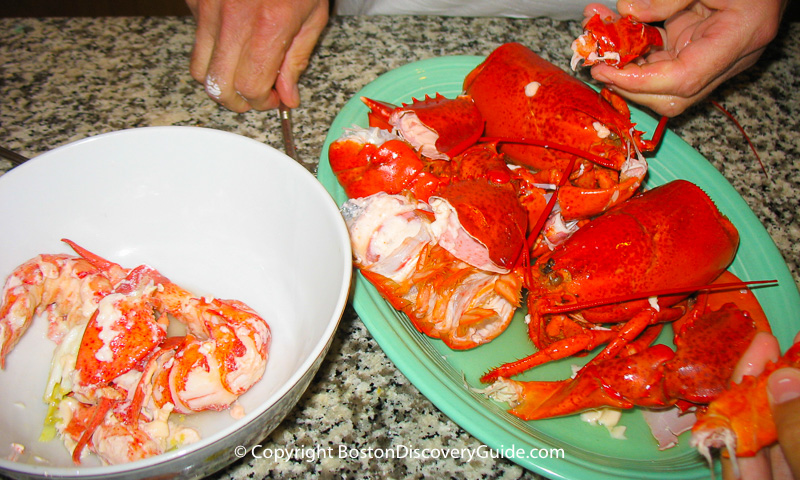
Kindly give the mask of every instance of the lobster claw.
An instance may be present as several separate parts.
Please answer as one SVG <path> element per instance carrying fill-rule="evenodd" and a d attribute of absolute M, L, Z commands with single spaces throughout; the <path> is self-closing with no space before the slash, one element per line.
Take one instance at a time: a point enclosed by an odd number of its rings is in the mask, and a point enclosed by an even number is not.
<path fill-rule="evenodd" d="M 423 163 L 418 154 L 405 142 L 397 137 L 377 129 L 363 130 L 352 129 L 349 134 L 333 142 L 329 148 L 330 166 L 349 198 L 363 198 L 382 191 L 391 194 L 398 194 L 406 190 L 410 191 L 419 199 L 424 201 L 439 187 L 440 181 L 436 176 L 425 171 Z"/>
<path fill-rule="evenodd" d="M 464 95 L 449 99 L 437 93 L 434 99 L 427 95 L 422 101 L 416 99 L 410 104 L 404 104 L 400 107 L 392 104 L 363 97 L 361 99 L 370 109 L 369 118 L 370 126 L 397 131 L 399 135 L 407 141 L 424 156 L 434 159 L 447 160 L 456 156 L 474 144 L 483 133 L 484 121 L 471 97 Z"/>
<path fill-rule="evenodd" d="M 627 16 L 614 20 L 612 16 L 601 20 L 600 14 L 596 14 L 585 24 L 584 33 L 573 42 L 571 47 L 574 52 L 571 62 L 571 67 L 574 71 L 582 58 L 584 66 L 590 66 L 602 62 L 618 68 L 622 68 L 636 58 L 646 53 L 653 47 L 659 47 L 663 45 L 663 40 L 660 32 L 657 28 L 637 21 L 632 16 Z"/>

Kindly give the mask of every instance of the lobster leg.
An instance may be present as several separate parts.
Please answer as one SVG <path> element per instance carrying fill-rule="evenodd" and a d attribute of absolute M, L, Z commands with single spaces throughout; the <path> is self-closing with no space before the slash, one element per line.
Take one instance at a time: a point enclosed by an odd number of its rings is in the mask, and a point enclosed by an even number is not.
<path fill-rule="evenodd" d="M 582 368 L 574 379 L 552 382 L 523 382 L 506 379 L 497 380 L 505 389 L 506 398 L 511 400 L 511 413 L 524 420 L 533 420 L 568 415 L 599 407 L 608 406 L 619 408 L 632 408 L 635 404 L 662 407 L 667 405 L 667 399 L 654 394 L 663 377 L 661 365 L 674 357 L 674 352 L 664 345 L 656 345 L 638 354 L 622 358 L 615 358 L 594 363 Z"/>
<path fill-rule="evenodd" d="M 594 348 L 609 341 L 616 333 L 609 330 L 587 330 L 582 335 L 568 338 L 558 341 L 541 350 L 525 358 L 505 364 L 490 371 L 483 375 L 480 380 L 484 383 L 489 383 L 501 378 L 506 378 L 517 375 L 537 366 L 556 360 L 569 357 Z"/>
<path fill-rule="evenodd" d="M 510 377 L 545 363 L 575 355 L 595 348 L 600 345 L 608 344 L 604 350 L 592 361 L 599 361 L 615 357 L 649 327 L 657 323 L 674 320 L 683 313 L 678 307 L 657 313 L 648 309 L 644 310 L 636 315 L 619 330 L 585 329 L 579 334 L 562 339 L 550 344 L 531 355 L 520 360 L 503 365 L 488 372 L 481 378 L 481 382 L 488 383 L 502 377 Z M 541 319 L 535 320 L 539 315 L 533 315 L 528 330 L 536 330 Z M 532 333 L 531 338 L 541 337 Z"/>

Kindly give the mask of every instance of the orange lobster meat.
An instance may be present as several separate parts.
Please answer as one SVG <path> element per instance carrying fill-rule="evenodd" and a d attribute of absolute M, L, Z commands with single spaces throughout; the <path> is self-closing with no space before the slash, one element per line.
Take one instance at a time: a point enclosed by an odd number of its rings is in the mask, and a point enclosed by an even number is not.
<path fill-rule="evenodd" d="M 266 366 L 271 336 L 269 325 L 243 302 L 195 296 L 176 285 L 150 266 L 142 265 L 129 270 L 100 257 L 65 239 L 81 257 L 41 254 L 18 267 L 6 282 L 0 307 L 0 361 L 4 359 L 38 312 L 47 311 L 51 318 L 51 331 L 59 333 L 54 339 L 59 345 L 54 354 L 45 394 L 52 410 L 46 423 L 51 435 L 61 434 L 77 465 L 87 450 L 99 455 L 104 462 L 113 464 L 137 460 L 161 453 L 175 446 L 199 440 L 198 432 L 168 420 L 172 412 L 186 413 L 227 408 L 261 378 Z M 167 326 L 171 317 L 183 323 L 188 331 L 184 336 L 167 337 Z"/>
<path fill-rule="evenodd" d="M 584 33 L 573 42 L 572 47 L 574 53 L 571 63 L 572 70 L 576 69 L 578 63 L 582 58 L 584 66 L 590 66 L 602 62 L 614 67 L 621 68 L 637 58 L 645 54 L 653 48 L 663 46 L 663 40 L 660 32 L 657 28 L 637 21 L 632 16 L 627 16 L 616 19 L 609 17 L 602 19 L 599 14 L 595 14 L 584 26 Z"/>
<path fill-rule="evenodd" d="M 551 252 L 539 257 L 526 276 L 526 285 L 528 289 L 529 335 L 539 351 L 529 357 L 500 367 L 485 375 L 483 381 L 512 376 L 540 364 L 608 344 L 601 356 L 610 359 L 648 327 L 660 322 L 673 321 L 685 314 L 684 295 L 661 296 L 656 300 L 639 299 L 603 306 L 583 308 L 565 315 L 557 312 L 559 308 L 612 298 L 622 294 L 651 291 L 680 286 L 706 285 L 718 277 L 733 260 L 739 241 L 738 231 L 717 209 L 709 197 L 697 186 L 687 181 L 676 180 L 635 197 L 590 222 Z M 611 328 L 593 328 L 604 323 Z"/>

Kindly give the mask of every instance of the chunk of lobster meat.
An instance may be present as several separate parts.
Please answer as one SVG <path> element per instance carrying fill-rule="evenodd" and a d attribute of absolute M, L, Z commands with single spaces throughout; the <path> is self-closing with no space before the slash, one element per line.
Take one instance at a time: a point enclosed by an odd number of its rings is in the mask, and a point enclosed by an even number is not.
<path fill-rule="evenodd" d="M 245 304 L 239 301 L 197 296 L 173 283 L 152 267 L 141 265 L 130 270 L 125 278 L 117 284 L 113 292 L 102 299 L 95 314 L 86 327 L 77 355 L 74 392 L 88 402 L 96 402 L 96 397 L 109 395 L 109 387 L 119 389 L 113 383 L 129 372 L 140 369 L 154 353 L 161 351 L 167 343 L 177 351 L 168 366 L 170 391 L 162 393 L 179 413 L 187 413 L 211 409 L 220 410 L 228 407 L 264 375 L 272 333 L 265 320 Z M 186 326 L 188 333 L 180 343 L 167 338 L 166 331 L 170 316 Z M 92 254 L 87 259 L 104 268 L 116 265 Z M 130 393 L 130 388 L 123 388 L 125 394 Z"/>
<path fill-rule="evenodd" d="M 42 312 L 46 312 L 49 320 L 48 337 L 58 343 L 71 328 L 87 321 L 95 311 L 100 300 L 112 290 L 112 283 L 100 270 L 84 259 L 64 254 L 41 254 L 17 267 L 7 279 L 2 292 L 2 305 L 0 305 L 0 368 L 4 367 L 6 357 L 30 325 L 34 317 Z"/>
<path fill-rule="evenodd" d="M 438 189 L 441 182 L 436 176 L 426 171 L 422 160 L 410 145 L 403 140 L 387 131 L 376 128 L 363 129 L 354 127 L 345 131 L 345 135 L 331 143 L 329 150 L 330 166 L 349 198 L 366 197 L 379 192 L 394 194 L 410 191 L 418 198 L 425 200 Z"/>
<path fill-rule="evenodd" d="M 351 234 L 355 263 L 362 273 L 394 307 L 405 312 L 417 329 L 429 336 L 442 339 L 449 347 L 458 349 L 469 348 L 485 343 L 499 335 L 508 325 L 519 302 L 522 282 L 512 273 L 500 274 L 480 269 L 457 258 L 439 245 L 437 233 L 446 230 L 432 224 L 443 221 L 436 218 L 430 206 L 409 196 L 379 194 L 367 198 L 350 200 L 341 208 Z M 474 252 L 474 244 L 466 250 Z"/>
<path fill-rule="evenodd" d="M 621 68 L 637 58 L 647 53 L 653 48 L 663 46 L 663 38 L 658 28 L 639 22 L 631 16 L 626 16 L 619 18 L 609 17 L 601 18 L 600 14 L 596 14 L 587 21 L 584 27 L 584 32 L 572 43 L 571 47 L 574 53 L 571 62 L 571 67 L 574 71 L 582 59 L 584 66 L 590 66 L 601 62 L 614 67 Z"/>
<path fill-rule="evenodd" d="M 271 331 L 265 320 L 247 305 L 240 301 L 197 296 L 170 282 L 156 295 L 162 309 L 187 326 L 188 333 L 177 349 L 169 371 L 169 392 L 177 413 L 188 413 L 209 410 L 222 410 L 228 408 L 263 376 L 268 360 L 271 341 Z"/>
<path fill-rule="evenodd" d="M 105 395 L 104 390 L 113 380 L 137 367 L 167 336 L 167 317 L 158 318 L 155 314 L 156 307 L 153 295 L 163 277 L 150 267 L 142 266 L 132 270 L 128 278 L 119 283 L 113 292 L 105 296 L 99 303 L 97 309 L 85 328 L 78 352 L 74 375 L 74 392 L 80 396 L 81 402 L 96 403 L 98 395 Z"/>
<path fill-rule="evenodd" d="M 678 437 L 683 433 L 691 430 L 696 420 L 696 414 L 694 410 L 683 411 L 679 406 L 675 406 L 667 409 L 643 409 L 642 415 L 652 434 L 658 443 L 659 450 L 666 450 L 675 446 L 678 444 Z"/>
<path fill-rule="evenodd" d="M 392 104 L 363 97 L 361 99 L 370 109 L 369 118 L 370 126 L 391 129 L 407 141 L 424 156 L 433 159 L 448 160 L 458 155 L 476 142 L 483 132 L 484 121 L 481 115 L 471 98 L 462 94 L 451 100 L 437 93 L 435 97 L 425 96 L 424 100 L 412 99 L 412 103 L 408 104 L 403 103 L 400 107 Z"/>
<path fill-rule="evenodd" d="M 355 265 L 384 277 L 398 284 L 405 283 L 415 269 L 423 248 L 430 243 L 435 242 L 434 234 L 430 226 L 434 217 L 431 206 L 408 195 L 390 195 L 382 191 L 368 197 L 347 200 L 341 210 L 349 230 Z"/>

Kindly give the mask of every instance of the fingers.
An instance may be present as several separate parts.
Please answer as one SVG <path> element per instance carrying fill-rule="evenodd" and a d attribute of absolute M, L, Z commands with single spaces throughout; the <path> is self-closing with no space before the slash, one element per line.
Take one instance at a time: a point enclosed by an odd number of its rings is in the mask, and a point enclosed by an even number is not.
<path fill-rule="evenodd" d="M 308 65 L 308 61 L 319 38 L 328 21 L 328 2 L 325 0 L 318 3 L 316 7 L 311 13 L 299 32 L 294 38 L 283 60 L 275 86 L 278 95 L 285 105 L 291 108 L 299 107 L 300 99 L 298 85 L 299 78 Z"/>
<path fill-rule="evenodd" d="M 732 375 L 732 381 L 736 383 L 740 383 L 744 376 L 756 376 L 760 374 L 768 362 L 776 362 L 780 355 L 780 347 L 776 338 L 771 334 L 764 332 L 759 332 L 754 337 L 749 346 L 737 364 Z"/>
<path fill-rule="evenodd" d="M 197 30 L 190 68 L 193 78 L 204 84 L 207 95 L 230 110 L 241 112 L 251 109 L 264 110 L 276 108 L 282 99 L 288 106 L 299 107 L 298 79 L 307 66 L 309 57 L 328 19 L 328 0 L 287 1 L 283 0 L 187 0 L 197 20 Z"/>
<path fill-rule="evenodd" d="M 756 50 L 749 53 L 743 53 L 743 47 L 737 44 L 739 37 L 719 36 L 718 32 L 728 27 L 711 25 L 698 32 L 696 38 L 677 40 L 684 44 L 675 51 L 659 51 L 648 55 L 645 62 L 640 65 L 630 64 L 622 69 L 615 69 L 606 65 L 598 65 L 592 68 L 592 75 L 595 79 L 608 85 L 615 91 L 627 99 L 648 107 L 663 115 L 674 116 L 682 113 L 685 109 L 703 99 L 723 82 L 754 64 L 762 53 L 763 49 Z M 678 33 L 677 38 L 683 37 Z"/>
<path fill-rule="evenodd" d="M 586 19 L 588 19 L 597 14 L 603 19 L 610 17 L 614 20 L 618 19 L 621 16 L 616 12 L 615 12 L 606 5 L 601 3 L 589 3 L 584 9 L 583 14 Z"/>
<path fill-rule="evenodd" d="M 730 458 L 721 457 L 722 473 L 723 480 L 762 480 L 771 478 L 771 466 L 769 454 L 767 449 L 762 449 L 753 456 L 737 458 L 737 469 L 734 469 L 732 462 Z M 738 475 L 735 473 L 738 469 Z"/>
<path fill-rule="evenodd" d="M 190 72 L 193 78 L 204 85 L 208 66 L 216 42 L 215 39 L 219 28 L 216 2 L 210 1 L 194 1 L 191 3 L 187 2 L 195 18 L 197 25 L 195 35 L 195 42 L 192 51 L 190 65 Z"/>
<path fill-rule="evenodd" d="M 257 110 L 266 110 L 278 107 L 279 98 L 273 87 L 278 77 L 281 64 L 294 34 L 300 26 L 291 24 L 291 5 L 286 4 L 265 10 L 260 9 L 250 12 L 250 20 L 239 19 L 238 22 L 249 22 L 250 31 L 238 55 L 237 62 L 233 67 L 233 81 L 232 86 L 236 93 L 246 101 L 248 105 Z"/>
<path fill-rule="evenodd" d="M 653 22 L 662 21 L 687 8 L 694 0 L 618 0 L 616 6 L 619 14 L 625 16 L 630 15 L 642 22 Z"/>

